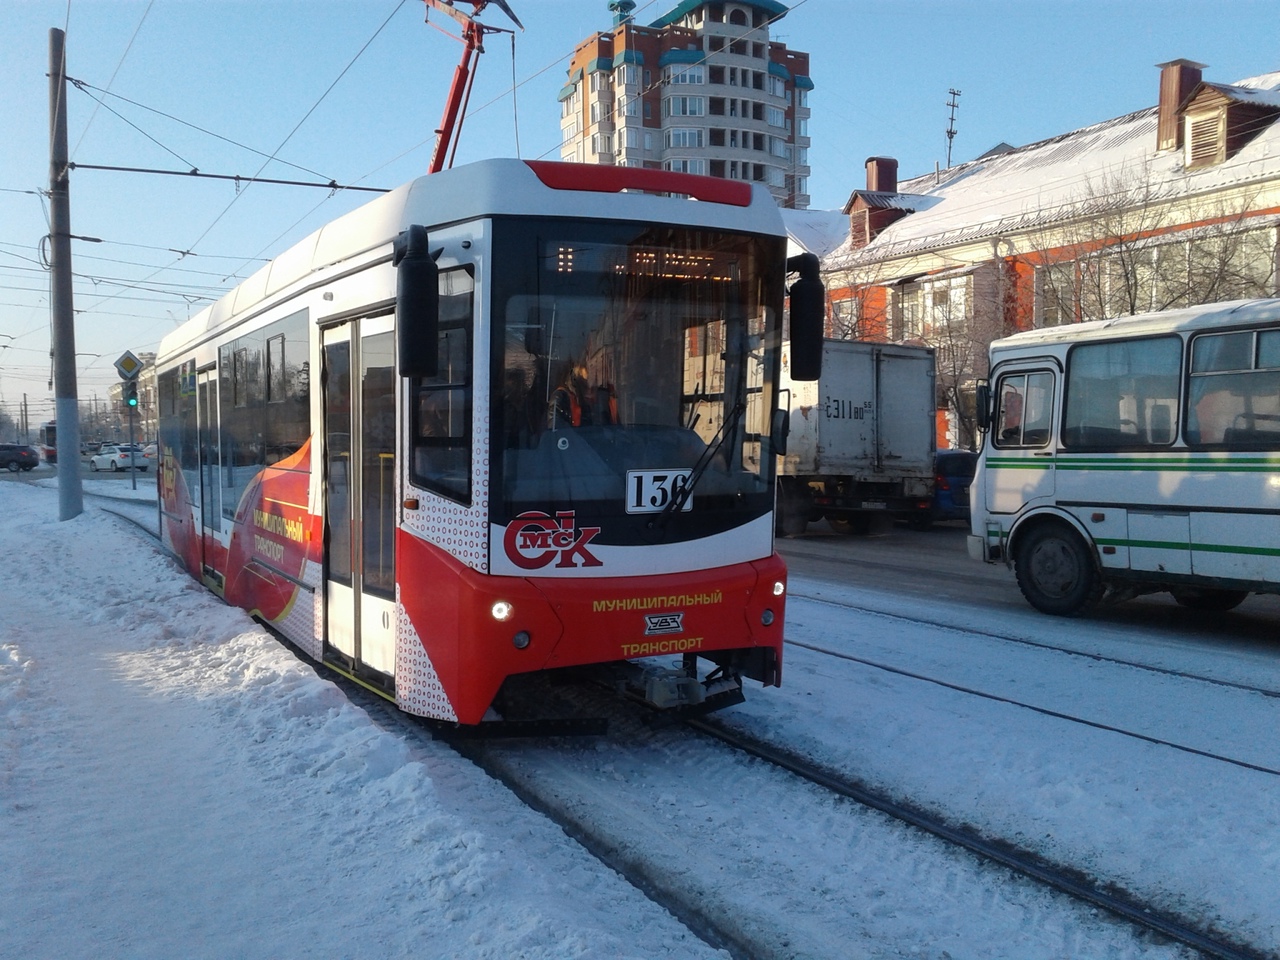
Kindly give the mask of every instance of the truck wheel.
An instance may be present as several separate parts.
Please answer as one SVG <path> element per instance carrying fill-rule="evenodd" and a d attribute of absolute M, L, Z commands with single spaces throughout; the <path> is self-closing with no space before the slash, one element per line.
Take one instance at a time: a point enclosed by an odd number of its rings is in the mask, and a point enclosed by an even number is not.
<path fill-rule="evenodd" d="M 834 519 L 829 518 L 828 522 L 835 532 L 845 535 L 851 535 L 866 536 L 871 530 L 871 524 L 870 515 L 863 513 L 859 513 L 846 518 Z"/>
<path fill-rule="evenodd" d="M 1175 601 L 1180 605 L 1194 610 L 1214 612 L 1224 612 L 1235 608 L 1247 598 L 1249 591 L 1207 588 L 1177 588 L 1169 590 Z"/>
<path fill-rule="evenodd" d="M 1020 538 L 1015 553 L 1016 578 L 1022 594 L 1033 607 L 1047 614 L 1071 617 L 1086 613 L 1098 603 L 1103 593 L 1104 586 L 1090 550 L 1080 536 L 1072 529 L 1061 523 L 1046 523 L 1038 526 Z"/>

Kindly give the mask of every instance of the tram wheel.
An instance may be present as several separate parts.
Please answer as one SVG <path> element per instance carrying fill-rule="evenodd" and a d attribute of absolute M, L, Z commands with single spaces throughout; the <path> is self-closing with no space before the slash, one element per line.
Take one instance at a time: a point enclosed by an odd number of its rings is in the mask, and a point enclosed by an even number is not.
<path fill-rule="evenodd" d="M 1086 613 L 1098 603 L 1102 596 L 1104 586 L 1090 551 L 1078 533 L 1061 523 L 1042 524 L 1025 534 L 1017 546 L 1015 557 L 1015 573 L 1020 590 L 1031 605 L 1042 612 L 1053 615 L 1072 617 Z"/>
<path fill-rule="evenodd" d="M 1208 588 L 1177 588 L 1169 590 L 1178 605 L 1199 611 L 1224 612 L 1235 608 L 1247 598 L 1249 591 Z"/>

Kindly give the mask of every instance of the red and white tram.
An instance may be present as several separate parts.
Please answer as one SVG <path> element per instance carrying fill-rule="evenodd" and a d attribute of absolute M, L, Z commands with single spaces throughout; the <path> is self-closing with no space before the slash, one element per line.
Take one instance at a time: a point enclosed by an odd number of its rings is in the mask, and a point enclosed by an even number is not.
<path fill-rule="evenodd" d="M 742 676 L 775 686 L 780 678 L 786 575 L 772 544 L 774 468 L 786 420 L 776 413 L 787 260 L 782 218 L 766 191 L 747 184 L 651 170 L 496 160 L 422 177 L 319 229 L 164 340 L 159 351 L 161 539 L 194 577 L 278 630 L 307 654 L 383 693 L 409 713 L 465 725 L 502 718 L 519 678 L 561 668 L 663 657 L 646 686 L 657 703 L 688 704 L 738 690 Z M 820 357 L 821 289 L 810 257 L 792 293 L 793 357 Z"/>

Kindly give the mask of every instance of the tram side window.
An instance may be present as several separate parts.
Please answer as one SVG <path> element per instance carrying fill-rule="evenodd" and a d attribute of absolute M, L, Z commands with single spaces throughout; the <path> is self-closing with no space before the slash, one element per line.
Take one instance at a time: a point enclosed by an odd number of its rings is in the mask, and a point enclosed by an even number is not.
<path fill-rule="evenodd" d="M 466 269 L 442 271 L 439 278 L 440 306 L 438 369 L 436 376 L 415 378 L 411 381 L 412 415 L 412 436 L 411 476 L 414 483 L 464 503 L 470 503 L 472 449 L 471 427 L 473 398 L 471 355 L 474 280 Z"/>
<path fill-rule="evenodd" d="M 1177 436 L 1182 354 L 1181 339 L 1175 335 L 1077 345 L 1069 353 L 1065 385 L 1062 439 L 1065 448 L 1101 451 L 1169 446 Z"/>
<path fill-rule="evenodd" d="M 997 386 L 998 408 L 994 444 L 1000 448 L 1039 447 L 1046 446 L 1050 438 L 1053 416 L 1053 398 L 1054 380 L 1052 372 L 1038 372 L 1009 374 L 1001 377 Z"/>
<path fill-rule="evenodd" d="M 1187 444 L 1195 446 L 1212 446 L 1247 450 L 1280 449 L 1280 330 L 1245 331 L 1218 334 L 1203 334 L 1192 339 L 1186 436 Z"/>
<path fill-rule="evenodd" d="M 247 334 L 219 348 L 219 432 L 221 444 L 222 508 L 224 517 L 233 518 L 245 490 L 263 468 L 274 464 L 307 469 L 309 464 L 280 463 L 297 454 L 310 435 L 308 313 L 304 310 Z"/>

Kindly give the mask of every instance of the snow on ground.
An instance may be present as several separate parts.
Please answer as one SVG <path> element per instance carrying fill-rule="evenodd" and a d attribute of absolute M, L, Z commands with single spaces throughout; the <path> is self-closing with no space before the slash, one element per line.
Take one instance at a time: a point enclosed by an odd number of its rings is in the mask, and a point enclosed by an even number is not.
<path fill-rule="evenodd" d="M 56 494 L 0 482 L 0 872 L 0 955 L 25 958 L 326 957 L 629 958 L 721 956 L 449 748 L 386 731 L 240 612 L 226 607 L 182 574 L 145 539 L 91 506 L 77 519 L 58 523 Z"/>
<path fill-rule="evenodd" d="M 149 541 L 91 503 L 84 516 L 59 524 L 55 493 L 0 481 L 0 863 L 0 955 L 19 957 L 722 957 L 448 748 L 380 725 L 240 612 L 226 607 L 178 571 Z M 721 717 L 807 751 L 835 768 L 1097 875 L 1258 946 L 1280 943 L 1280 777 L 1054 717 L 1066 713 L 1278 770 L 1280 700 L 1110 663 L 1012 646 L 964 629 L 967 625 L 1280 690 L 1280 659 L 1274 648 L 1210 647 L 1139 626 L 1096 620 L 1072 623 L 1027 612 L 974 624 L 974 608 L 937 601 L 910 610 L 956 626 L 948 632 L 840 605 L 895 611 L 889 594 L 793 579 L 787 637 L 869 661 L 841 660 L 800 647 L 789 648 L 784 688 L 749 691 L 748 702 Z M 893 955 L 951 957 L 920 946 L 984 931 L 981 908 L 962 918 L 940 906 L 893 919 Z M 832 858 L 822 823 L 811 827 L 763 813 L 760 858 Z M 1022 960 L 1117 956 L 1101 939 L 1066 952 L 1001 953 Z M 907 871 L 879 891 L 887 908 L 910 900 L 919 877 Z M 825 902 L 797 888 L 784 892 L 816 925 Z M 140 479 L 137 495 L 119 480 L 86 484 L 146 501 L 152 481 Z M 623 748 L 600 748 L 610 776 L 626 774 Z M 927 676 L 1003 696 L 1003 703 L 927 681 Z M 843 941 L 831 944 L 830 957 L 850 955 Z M 707 774 L 705 791 L 725 790 Z"/>
<path fill-rule="evenodd" d="M 956 625 L 951 629 L 872 615 L 851 632 L 849 603 L 885 608 L 886 595 L 849 586 L 806 590 L 839 601 L 839 605 L 796 596 L 805 586 L 792 581 L 787 636 L 861 659 L 845 663 L 803 648 L 789 647 L 784 687 L 724 715 L 729 724 L 784 743 L 911 803 L 1117 884 L 1144 901 L 1255 945 L 1280 945 L 1280 799 L 1280 698 L 1096 659 L 1106 655 L 1280 691 L 1280 648 L 1265 658 L 1254 652 L 1207 649 L 1097 620 L 1065 621 L 1031 612 L 998 622 L 974 623 L 973 610 L 938 603 L 904 612 Z M 1095 656 L 1053 653 L 975 634 L 966 627 L 1024 636 L 1033 642 L 1066 646 Z M 1152 741 L 1160 740 L 1234 759 L 1261 769 L 1235 765 Z M 820 702 L 822 723 L 814 723 L 814 701 Z M 1082 716 L 1096 727 L 1070 721 Z"/>

